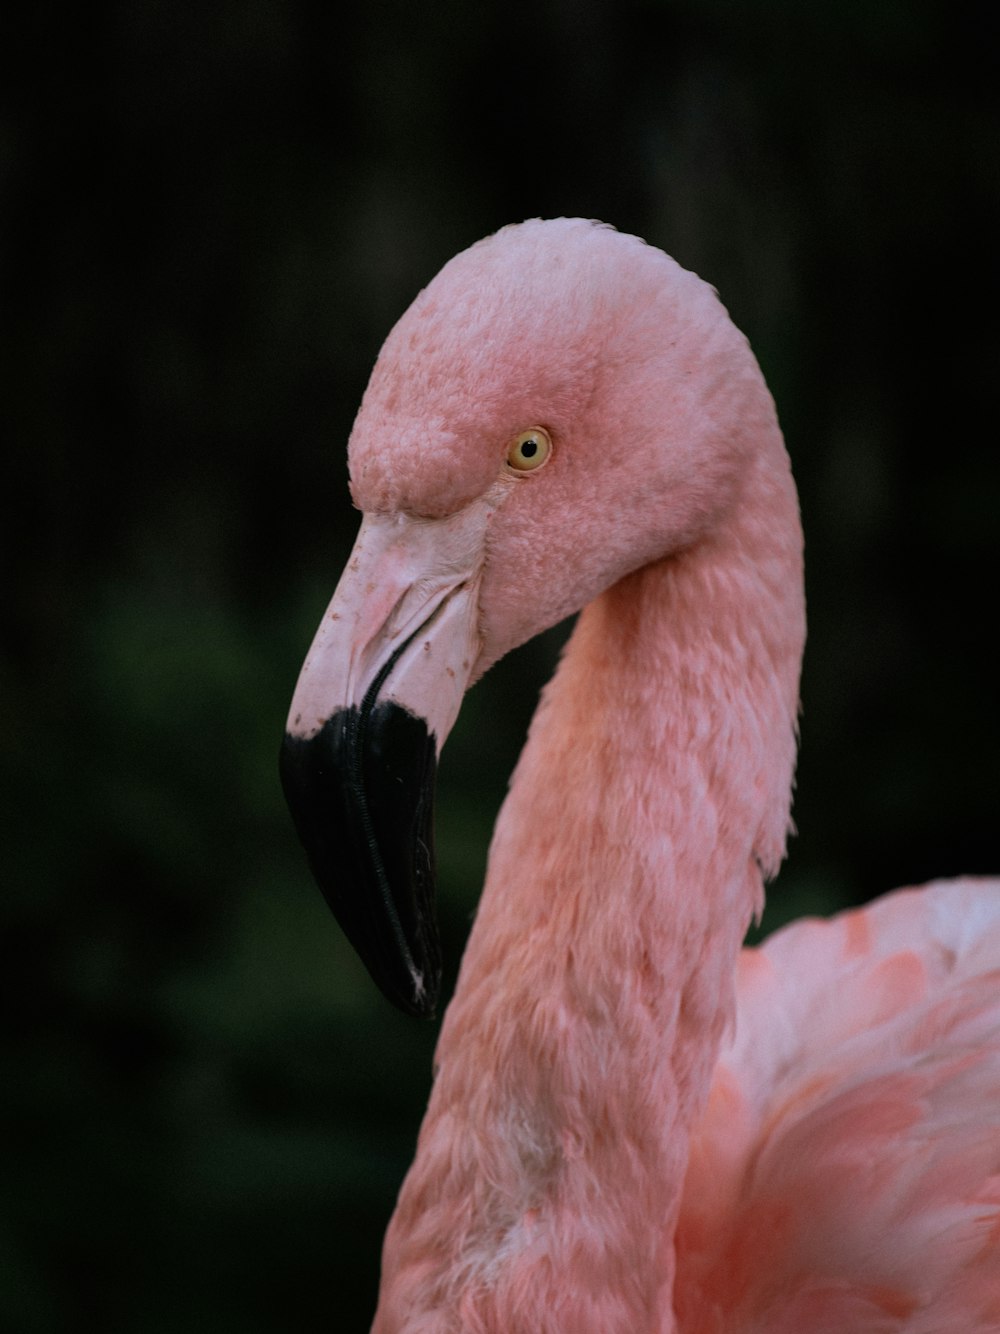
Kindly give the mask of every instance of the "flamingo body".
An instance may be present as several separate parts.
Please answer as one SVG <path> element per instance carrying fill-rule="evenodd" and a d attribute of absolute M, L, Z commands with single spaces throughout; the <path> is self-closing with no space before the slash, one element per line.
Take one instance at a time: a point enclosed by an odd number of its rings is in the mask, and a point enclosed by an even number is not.
<path fill-rule="evenodd" d="M 992 1331 L 1000 1329 L 1000 970 L 1000 897 L 995 883 L 969 879 L 898 892 L 829 921 L 802 921 L 775 934 L 758 950 L 743 950 L 737 966 L 737 1024 L 719 1059 L 705 1113 L 693 1135 L 677 1236 L 678 1278 L 675 1295 L 679 1329 L 694 1334 L 740 1331 Z"/>
<path fill-rule="evenodd" d="M 349 445 L 353 496 L 365 515 L 355 551 L 307 658 L 292 704 L 282 762 L 286 794 L 322 889 L 386 995 L 415 1014 L 432 1010 L 439 968 L 430 904 L 430 778 L 465 688 L 509 649 L 582 606 L 577 625 L 537 712 L 494 833 L 483 895 L 438 1046 L 434 1087 L 413 1163 L 386 1238 L 376 1334 L 719 1334 L 729 1331 L 1000 1331 L 1000 883 L 964 881 L 895 894 L 862 912 L 784 930 L 756 952 L 740 945 L 784 854 L 795 756 L 799 673 L 805 629 L 798 503 L 773 405 L 753 356 L 709 287 L 651 247 L 596 224 L 560 219 L 508 228 L 452 260 L 392 330 L 373 373 Z"/>

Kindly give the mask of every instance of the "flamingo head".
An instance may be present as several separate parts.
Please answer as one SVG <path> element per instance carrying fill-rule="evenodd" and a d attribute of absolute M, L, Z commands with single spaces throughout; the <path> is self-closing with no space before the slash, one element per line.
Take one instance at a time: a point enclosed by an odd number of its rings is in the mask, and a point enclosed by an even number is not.
<path fill-rule="evenodd" d="M 451 260 L 399 320 L 379 354 L 348 445 L 352 495 L 364 517 L 354 550 L 304 664 L 293 699 L 281 756 L 282 781 L 294 820 L 321 890 L 382 991 L 400 1008 L 417 1015 L 433 1014 L 440 982 L 440 956 L 433 907 L 432 794 L 437 758 L 468 686 L 506 652 L 575 611 L 629 572 L 699 541 L 719 525 L 736 500 L 760 421 L 774 412 L 755 360 L 711 288 L 653 247 L 598 223 L 563 219 L 510 226 Z"/>

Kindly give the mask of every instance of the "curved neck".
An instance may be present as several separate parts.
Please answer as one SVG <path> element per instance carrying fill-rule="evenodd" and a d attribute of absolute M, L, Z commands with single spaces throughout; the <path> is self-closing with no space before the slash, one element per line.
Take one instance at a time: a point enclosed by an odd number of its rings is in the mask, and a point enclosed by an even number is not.
<path fill-rule="evenodd" d="M 724 533 L 623 579 L 584 611 L 538 712 L 497 826 L 483 897 L 439 1044 L 438 1073 L 417 1153 L 386 1241 L 382 1299 L 375 1331 L 597 1329 L 613 1334 L 670 1328 L 674 1226 L 687 1157 L 689 1129 L 703 1106 L 723 1029 L 731 1014 L 734 961 L 751 915 L 762 906 L 762 874 L 776 870 L 787 830 L 802 636 L 801 545 L 794 492 L 781 443 L 779 456 L 758 469 Z M 753 523 L 758 512 L 772 516 L 767 529 Z M 419 1323 L 432 1310 L 440 1323 Z"/>

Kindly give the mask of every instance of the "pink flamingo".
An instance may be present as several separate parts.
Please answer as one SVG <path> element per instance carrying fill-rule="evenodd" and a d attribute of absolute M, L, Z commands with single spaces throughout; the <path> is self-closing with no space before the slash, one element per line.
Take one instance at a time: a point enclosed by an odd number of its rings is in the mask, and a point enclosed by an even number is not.
<path fill-rule="evenodd" d="M 388 335 L 349 442 L 353 499 L 365 514 L 355 550 L 307 659 L 294 697 L 282 761 L 285 789 L 319 883 L 383 991 L 415 1014 L 433 1009 L 440 966 L 431 910 L 430 782 L 464 689 L 510 648 L 583 607 L 555 678 L 545 691 L 496 827 L 481 904 L 441 1033 L 431 1102 L 385 1244 L 377 1334 L 588 1334 L 1000 1330 L 1000 882 L 966 880 L 900 892 L 829 922 L 804 921 L 748 951 L 740 943 L 784 854 L 793 770 L 804 612 L 797 499 L 772 402 L 751 352 L 709 287 L 654 248 L 595 223 L 559 219 L 512 226 L 451 260 Z"/>

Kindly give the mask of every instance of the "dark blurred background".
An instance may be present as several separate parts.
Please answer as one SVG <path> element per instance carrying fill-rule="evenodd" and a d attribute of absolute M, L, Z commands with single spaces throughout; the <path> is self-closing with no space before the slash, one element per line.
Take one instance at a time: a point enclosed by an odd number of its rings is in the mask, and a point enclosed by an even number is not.
<path fill-rule="evenodd" d="M 811 615 L 795 842 L 772 896 L 765 927 L 941 874 L 1000 869 L 996 650 L 1000 508 L 998 272 L 1000 107 L 996 19 L 957 0 L 555 0 L 333 5 L 312 0 L 56 5 L 39 0 L 0 19 L 0 420 L 4 446 L 3 863 L 4 1125 L 0 1163 L 0 1326 L 5 1330 L 236 1334 L 367 1330 L 374 1303 L 380 1240 L 426 1101 L 435 1028 L 401 1018 L 374 991 L 311 884 L 279 795 L 275 756 L 297 670 L 353 538 L 343 447 L 370 367 L 391 324 L 449 255 L 510 220 L 560 214 L 595 216 L 645 236 L 714 283 L 756 348 L 778 402 L 803 497 Z M 452 973 L 478 892 L 491 822 L 561 636 L 555 632 L 501 665 L 472 694 L 443 759 L 438 820 L 441 914 Z"/>

